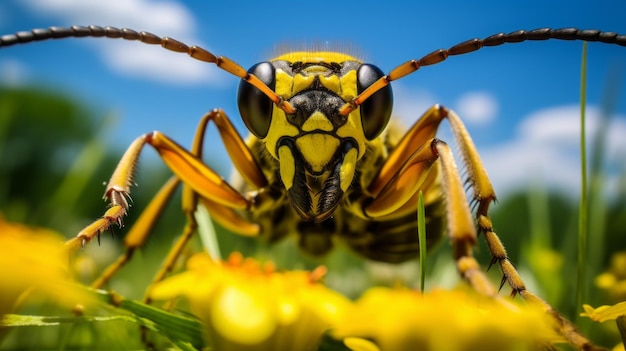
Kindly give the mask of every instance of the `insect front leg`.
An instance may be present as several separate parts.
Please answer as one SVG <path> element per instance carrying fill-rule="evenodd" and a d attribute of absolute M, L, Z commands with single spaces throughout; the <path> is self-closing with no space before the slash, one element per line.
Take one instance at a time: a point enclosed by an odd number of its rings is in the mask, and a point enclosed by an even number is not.
<path fill-rule="evenodd" d="M 193 188 L 199 195 L 225 206 L 237 209 L 248 209 L 251 204 L 249 200 L 232 187 L 218 174 L 191 153 L 162 133 L 156 131 L 141 136 L 134 141 L 126 152 L 116 168 L 107 186 L 105 197 L 111 202 L 111 207 L 106 211 L 104 216 L 83 229 L 76 237 L 68 241 L 67 245 L 72 249 L 85 245 L 105 231 L 114 223 L 121 226 L 123 217 L 129 209 L 130 187 L 138 158 L 145 144 L 153 147 L 160 155 L 162 159 L 178 178 Z"/>
<path fill-rule="evenodd" d="M 158 219 L 180 183 L 180 180 L 174 176 L 167 181 L 153 198 L 126 235 L 123 242 L 125 251 L 117 260 L 107 267 L 91 285 L 92 288 L 98 289 L 104 286 L 124 265 L 130 261 L 135 251 L 139 248 L 143 246 Z"/>
<path fill-rule="evenodd" d="M 230 206 L 225 206 L 197 192 L 191 184 L 183 183 L 182 208 L 186 216 L 187 221 L 182 235 L 169 252 L 162 266 L 153 279 L 152 285 L 159 282 L 170 272 L 184 248 L 195 232 L 198 226 L 195 215 L 200 201 L 211 214 L 214 219 L 225 227 L 240 235 L 254 236 L 259 233 L 259 226 L 246 220 Z M 202 159 L 205 132 L 209 122 L 213 121 L 216 125 L 226 149 L 230 156 L 233 163 L 247 182 L 253 186 L 260 187 L 265 186 L 267 181 L 246 144 L 237 132 L 225 113 L 220 109 L 215 109 L 202 117 L 197 129 L 190 153 L 197 159 Z M 143 301 L 150 302 L 147 293 Z"/>
<path fill-rule="evenodd" d="M 126 251 L 118 260 L 108 267 L 92 285 L 97 288 L 103 286 L 132 256 L 133 252 L 144 244 L 164 208 L 182 179 L 184 183 L 182 206 L 187 218 L 187 223 L 180 238 L 168 255 L 161 269 L 154 278 L 155 282 L 161 280 L 170 271 L 179 255 L 197 228 L 194 215 L 199 200 L 203 202 L 218 221 L 240 229 L 236 231 L 245 235 L 256 235 L 259 229 L 257 225 L 248 222 L 232 209 L 242 209 L 250 206 L 250 201 L 233 188 L 200 160 L 202 153 L 204 135 L 209 122 L 214 121 L 235 166 L 253 186 L 262 186 L 266 180 L 242 138 L 238 134 L 222 110 L 214 109 L 201 119 L 190 153 L 167 137 L 157 132 L 144 135 L 136 139 L 120 161 L 109 182 L 105 195 L 111 202 L 111 207 L 104 216 L 82 230 L 75 238 L 68 241 L 68 246 L 75 247 L 84 245 L 115 223 L 121 225 L 122 219 L 129 207 L 130 185 L 137 159 L 144 145 L 148 144 L 155 148 L 177 176 L 172 177 L 163 187 L 143 212 L 124 239 Z"/>

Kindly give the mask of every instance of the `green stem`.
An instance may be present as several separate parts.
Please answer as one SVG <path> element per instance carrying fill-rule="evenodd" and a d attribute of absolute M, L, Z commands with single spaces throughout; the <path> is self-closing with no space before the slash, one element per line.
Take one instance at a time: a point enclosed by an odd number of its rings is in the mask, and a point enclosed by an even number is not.
<path fill-rule="evenodd" d="M 420 254 L 420 289 L 423 293 L 425 286 L 426 264 L 426 256 L 427 252 L 426 243 L 425 213 L 424 203 L 422 191 L 420 191 L 418 201 L 418 234 Z"/>
<path fill-rule="evenodd" d="M 576 296 L 576 309 L 585 302 L 586 296 L 586 276 L 587 254 L 588 226 L 587 180 L 586 147 L 586 138 L 585 134 L 586 128 L 585 124 L 586 96 L 586 64 L 587 42 L 583 42 L 581 76 L 580 107 L 580 122 L 581 129 L 580 140 L 581 168 L 581 193 L 579 211 L 578 246 L 578 259 L 577 266 L 578 270 Z"/>

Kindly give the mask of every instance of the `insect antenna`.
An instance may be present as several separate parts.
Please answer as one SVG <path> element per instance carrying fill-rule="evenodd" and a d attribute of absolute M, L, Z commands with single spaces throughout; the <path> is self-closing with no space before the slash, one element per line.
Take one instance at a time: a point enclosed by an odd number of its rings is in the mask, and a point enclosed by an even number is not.
<path fill-rule="evenodd" d="M 626 35 L 613 32 L 608 32 L 592 29 L 563 28 L 559 29 L 541 28 L 528 31 L 520 30 L 509 33 L 498 33 L 482 39 L 474 38 L 457 44 L 447 49 L 438 49 L 418 59 L 410 60 L 398 66 L 386 75 L 377 80 L 361 93 L 342 107 L 339 112 L 345 116 L 355 109 L 372 95 L 393 81 L 413 73 L 422 67 L 437 64 L 444 61 L 450 56 L 465 54 L 476 51 L 484 47 L 498 46 L 507 43 L 517 43 L 532 40 L 546 40 L 550 39 L 567 40 L 582 40 L 592 42 L 599 42 L 626 46 Z"/>
<path fill-rule="evenodd" d="M 174 52 L 186 53 L 191 57 L 200 61 L 216 64 L 220 68 L 246 81 L 260 90 L 281 109 L 290 114 L 296 113 L 294 107 L 280 97 L 270 88 L 254 75 L 232 60 L 223 56 L 217 56 L 205 49 L 198 46 L 189 46 L 175 39 L 167 37 L 160 37 L 149 32 L 142 31 L 138 32 L 134 30 L 126 28 L 119 29 L 111 26 L 102 27 L 93 25 L 88 26 L 52 27 L 41 29 L 34 29 L 30 31 L 23 31 L 7 35 L 0 36 L 0 48 L 14 45 L 46 40 L 73 37 L 77 38 L 86 37 L 137 40 L 143 43 L 153 45 L 160 45 L 164 48 Z"/>

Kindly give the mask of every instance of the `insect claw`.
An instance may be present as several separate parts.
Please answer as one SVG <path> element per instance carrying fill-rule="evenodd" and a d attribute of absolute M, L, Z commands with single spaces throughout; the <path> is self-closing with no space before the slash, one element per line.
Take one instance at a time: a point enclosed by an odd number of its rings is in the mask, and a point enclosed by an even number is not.
<path fill-rule="evenodd" d="M 84 237 L 81 241 L 81 249 L 84 250 L 85 248 L 86 243 L 86 239 Z"/>
<path fill-rule="evenodd" d="M 125 193 L 124 195 L 129 206 L 130 207 L 134 204 L 133 199 L 130 195 L 131 194 Z M 138 185 L 137 183 L 133 183 L 136 188 Z"/>
<path fill-rule="evenodd" d="M 475 199 L 473 200 L 472 200 L 470 204 L 470 208 L 472 212 L 475 212 L 479 203 L 479 201 Z"/>
<path fill-rule="evenodd" d="M 489 271 L 493 265 L 497 262 L 498 262 L 498 259 L 496 257 L 492 257 L 492 258 L 489 265 L 487 269 L 487 271 Z"/>
<path fill-rule="evenodd" d="M 501 291 L 507 280 L 507 279 L 506 275 L 503 275 L 503 276 L 500 283 L 498 291 Z M 513 290 L 512 294 L 516 294 L 515 290 Z"/>
<path fill-rule="evenodd" d="M 97 237 L 98 242 L 98 246 L 100 246 L 100 234 L 102 233 L 98 232 Z"/>

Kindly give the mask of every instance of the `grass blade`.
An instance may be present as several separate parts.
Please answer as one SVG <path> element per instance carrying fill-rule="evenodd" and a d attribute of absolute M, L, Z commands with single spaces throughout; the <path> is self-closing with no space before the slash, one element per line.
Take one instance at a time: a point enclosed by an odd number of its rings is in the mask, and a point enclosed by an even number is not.
<path fill-rule="evenodd" d="M 50 326 L 57 326 L 66 323 L 93 322 L 104 322 L 121 320 L 136 323 L 136 318 L 126 315 L 100 316 L 80 316 L 72 317 L 50 316 L 19 315 L 15 314 L 5 314 L 0 319 L 0 325 L 3 327 L 18 327 L 37 326 L 41 327 Z"/>
<path fill-rule="evenodd" d="M 581 185 L 579 211 L 578 244 L 577 271 L 576 304 L 577 308 L 585 302 L 586 296 L 586 283 L 587 279 L 586 275 L 587 255 L 588 229 L 587 177 L 586 142 L 586 71 L 587 49 L 587 42 L 583 42 L 582 56 L 581 75 L 580 106 L 580 144 L 581 166 Z"/>
<path fill-rule="evenodd" d="M 420 291 L 423 292 L 425 287 L 426 263 L 426 253 L 427 255 L 426 241 L 425 210 L 424 201 L 422 192 L 420 189 L 418 200 L 418 234 L 420 254 Z"/>

